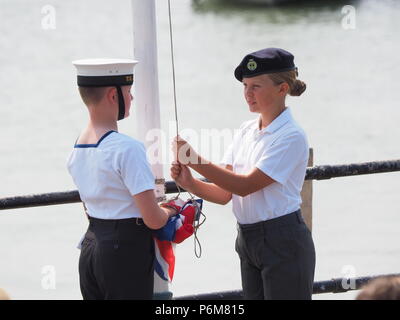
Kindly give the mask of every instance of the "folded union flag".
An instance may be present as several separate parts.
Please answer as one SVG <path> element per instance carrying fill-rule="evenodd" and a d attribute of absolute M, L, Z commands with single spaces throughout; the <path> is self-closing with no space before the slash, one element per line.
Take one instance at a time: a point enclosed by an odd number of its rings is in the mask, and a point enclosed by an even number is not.
<path fill-rule="evenodd" d="M 157 273 L 163 280 L 171 282 L 174 274 L 175 260 L 175 244 L 183 241 L 194 233 L 194 221 L 198 220 L 199 218 L 202 207 L 203 199 L 189 200 L 186 203 L 179 199 L 178 199 L 169 203 L 178 209 L 178 214 L 174 216 L 170 217 L 168 221 L 164 227 L 154 232 L 155 248 L 155 253 L 156 257 L 155 262 L 155 270 Z"/>

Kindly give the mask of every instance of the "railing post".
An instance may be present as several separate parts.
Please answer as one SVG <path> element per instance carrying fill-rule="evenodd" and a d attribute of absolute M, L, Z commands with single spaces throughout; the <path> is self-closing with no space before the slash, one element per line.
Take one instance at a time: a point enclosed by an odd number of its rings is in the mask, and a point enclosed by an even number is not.
<path fill-rule="evenodd" d="M 304 220 L 306 224 L 310 231 L 312 231 L 312 210 L 313 184 L 313 180 L 305 180 L 301 193 L 302 202 L 301 209 Z M 313 167 L 313 150 L 311 147 L 309 150 L 309 158 L 308 162 L 307 167 Z"/>

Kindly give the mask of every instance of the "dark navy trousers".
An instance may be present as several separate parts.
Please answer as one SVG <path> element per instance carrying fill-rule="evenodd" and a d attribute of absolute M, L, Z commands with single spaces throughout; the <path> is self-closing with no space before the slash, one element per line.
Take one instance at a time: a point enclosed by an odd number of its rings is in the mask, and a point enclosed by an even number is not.
<path fill-rule="evenodd" d="M 83 299 L 89 300 L 153 299 L 154 274 L 154 242 L 151 230 L 144 224 L 142 219 L 137 218 L 116 220 L 106 220 L 89 218 L 89 227 L 83 240 L 79 262 L 79 270 L 80 286 Z"/>
<path fill-rule="evenodd" d="M 269 300 L 310 300 L 312 296 L 315 266 L 315 249 L 311 234 L 304 222 L 300 210 L 278 218 L 252 224 L 238 224 L 238 232 L 235 247 L 240 259 L 243 292 L 245 299 L 258 300 L 262 299 Z"/>

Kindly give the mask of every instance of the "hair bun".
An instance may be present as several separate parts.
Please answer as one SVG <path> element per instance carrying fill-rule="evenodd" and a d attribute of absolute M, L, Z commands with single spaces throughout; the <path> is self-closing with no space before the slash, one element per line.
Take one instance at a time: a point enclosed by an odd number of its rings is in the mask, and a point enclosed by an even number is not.
<path fill-rule="evenodd" d="M 306 89 L 306 85 L 303 81 L 299 80 L 296 80 L 293 85 L 293 87 L 290 91 L 290 95 L 293 96 L 300 96 Z"/>

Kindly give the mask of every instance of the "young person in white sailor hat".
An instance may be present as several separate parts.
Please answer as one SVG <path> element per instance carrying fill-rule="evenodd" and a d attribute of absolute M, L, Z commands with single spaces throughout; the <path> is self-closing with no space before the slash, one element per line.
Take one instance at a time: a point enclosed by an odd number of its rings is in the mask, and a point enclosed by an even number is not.
<path fill-rule="evenodd" d="M 80 94 L 89 114 L 89 123 L 77 140 L 68 160 L 67 166 L 86 209 L 89 220 L 89 226 L 81 245 L 81 252 L 79 262 L 79 273 L 81 293 L 84 299 L 153 299 L 154 265 L 154 242 L 151 229 L 158 229 L 164 226 L 170 216 L 176 214 L 176 208 L 159 208 L 154 194 L 155 180 L 146 157 L 144 145 L 140 142 L 119 132 L 117 122 L 129 116 L 132 98 L 130 91 L 133 83 L 133 70 L 137 61 L 126 59 L 86 59 L 72 62 L 77 69 L 77 80 Z"/>
<path fill-rule="evenodd" d="M 225 205 L 232 199 L 234 213 L 238 222 L 238 233 L 235 247 L 240 259 L 243 292 L 246 299 L 311 299 L 315 265 L 315 251 L 311 234 L 304 222 L 300 211 L 301 199 L 300 194 L 304 181 L 309 152 L 307 138 L 303 129 L 297 124 L 285 102 L 286 95 L 300 96 L 307 86 L 298 79 L 293 55 L 285 50 L 276 48 L 268 48 L 246 55 L 234 72 L 236 79 L 243 83 L 245 98 L 250 110 L 261 115 L 256 119 L 244 122 L 226 152 L 221 166 L 212 164 L 197 154 L 183 139 L 173 142 L 173 146 L 178 146 L 178 164 L 174 164 L 171 169 L 171 176 L 185 189 L 206 200 Z M 213 183 L 207 183 L 193 178 L 189 168 L 194 169 Z"/>

